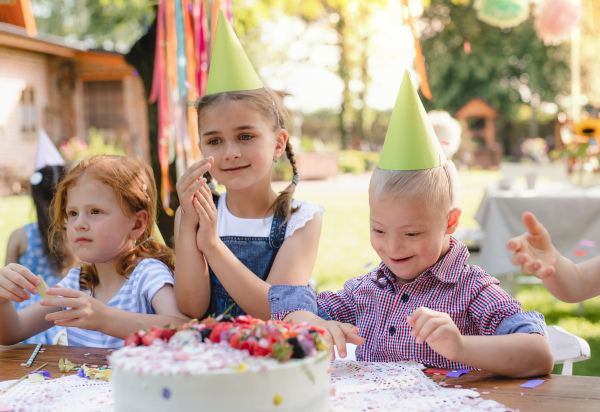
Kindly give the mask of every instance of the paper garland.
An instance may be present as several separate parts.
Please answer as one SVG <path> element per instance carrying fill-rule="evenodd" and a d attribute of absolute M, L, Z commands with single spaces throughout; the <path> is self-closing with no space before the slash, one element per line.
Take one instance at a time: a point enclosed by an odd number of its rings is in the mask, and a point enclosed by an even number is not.
<path fill-rule="evenodd" d="M 529 15 L 529 0 L 475 0 L 474 7 L 477 11 L 477 17 L 486 23 L 501 28 L 508 28 L 517 26 L 527 19 Z"/>
<path fill-rule="evenodd" d="M 169 205 L 173 185 L 169 177 L 170 164 L 175 163 L 177 177 L 184 173 L 188 163 L 199 160 L 197 118 L 194 106 L 196 99 L 204 94 L 210 58 L 210 52 L 218 12 L 222 9 L 231 24 L 232 18 L 232 0 L 158 0 L 157 33 L 152 87 L 150 95 L 150 103 L 158 103 L 158 154 L 161 172 L 161 200 L 166 213 L 172 216 L 173 212 Z"/>
<path fill-rule="evenodd" d="M 538 35 L 546 46 L 553 45 L 557 45 L 569 39 L 572 30 L 580 22 L 582 14 L 582 7 L 580 3 L 572 0 L 545 0 L 535 5 L 533 11 L 534 19 L 534 26 Z"/>

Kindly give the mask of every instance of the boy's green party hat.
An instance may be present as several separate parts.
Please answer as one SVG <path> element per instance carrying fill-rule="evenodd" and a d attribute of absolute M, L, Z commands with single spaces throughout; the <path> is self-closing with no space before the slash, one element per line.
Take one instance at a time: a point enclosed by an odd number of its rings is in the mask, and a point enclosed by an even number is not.
<path fill-rule="evenodd" d="M 415 170 L 435 168 L 441 166 L 446 163 L 446 159 L 433 128 L 430 123 L 426 112 L 412 83 L 408 70 L 404 74 L 400 88 L 391 117 L 378 165 L 380 169 L 391 170 Z"/>
<path fill-rule="evenodd" d="M 232 28 L 224 16 L 222 11 L 219 11 L 217 26 L 212 52 L 206 91 L 206 95 L 224 92 L 250 90 L 258 89 L 264 86 L 255 71 Z"/>

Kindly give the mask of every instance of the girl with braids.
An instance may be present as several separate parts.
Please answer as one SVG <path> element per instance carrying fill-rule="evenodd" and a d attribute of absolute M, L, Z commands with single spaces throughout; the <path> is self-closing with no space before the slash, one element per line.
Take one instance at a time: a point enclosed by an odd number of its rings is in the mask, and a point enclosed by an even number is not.
<path fill-rule="evenodd" d="M 67 327 L 68 345 L 114 348 L 123 346 L 123 339 L 143 326 L 160 325 L 171 323 L 178 324 L 188 319 L 178 310 L 173 289 L 173 255 L 170 249 L 153 241 L 151 234 L 156 214 L 156 188 L 151 170 L 141 159 L 112 156 L 98 156 L 80 161 L 62 180 L 51 203 L 50 246 L 67 241 L 81 263 L 71 270 L 65 278 L 52 288 L 46 290 L 47 297 L 19 311 L 14 310 L 13 302 L 22 302 L 37 294 L 41 281 L 26 267 L 12 263 L 0 270 L 0 345 L 13 344 L 56 325 Z"/>
<path fill-rule="evenodd" d="M 280 97 L 262 85 L 226 20 L 220 14 L 217 28 L 206 94 L 197 104 L 200 141 L 199 146 L 205 158 L 191 166 L 177 182 L 180 204 L 175 221 L 175 243 L 176 247 L 175 292 L 180 310 L 190 317 L 201 318 L 226 312 L 233 316 L 247 314 L 264 319 L 270 319 L 268 296 L 269 285 L 276 284 L 307 285 L 316 259 L 321 228 L 323 208 L 315 203 L 291 199 L 299 179 L 293 151 L 288 139 L 285 123 L 286 114 Z M 273 165 L 285 153 L 290 162 L 295 176 L 287 188 L 278 195 L 271 187 Z M 227 59 L 232 54 L 223 50 L 237 44 L 236 53 L 244 54 L 233 65 Z M 213 177 L 227 189 L 220 196 L 211 187 Z M 225 79 L 218 79 L 225 69 L 237 68 L 242 71 L 234 74 L 229 70 Z M 215 61 L 221 56 L 225 61 Z"/>

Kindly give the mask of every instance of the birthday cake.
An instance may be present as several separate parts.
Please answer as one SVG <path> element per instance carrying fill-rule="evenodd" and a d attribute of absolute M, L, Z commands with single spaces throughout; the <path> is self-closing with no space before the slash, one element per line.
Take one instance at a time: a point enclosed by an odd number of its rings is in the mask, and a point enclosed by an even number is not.
<path fill-rule="evenodd" d="M 275 321 L 264 322 L 246 315 L 228 319 L 209 319 L 168 328 L 154 327 L 148 330 L 140 331 L 126 339 L 125 347 L 114 352 L 109 359 L 113 374 L 115 411 L 121 411 L 290 411 L 328 411 L 330 388 L 330 373 L 329 346 L 323 341 L 324 331 L 318 327 Z"/>

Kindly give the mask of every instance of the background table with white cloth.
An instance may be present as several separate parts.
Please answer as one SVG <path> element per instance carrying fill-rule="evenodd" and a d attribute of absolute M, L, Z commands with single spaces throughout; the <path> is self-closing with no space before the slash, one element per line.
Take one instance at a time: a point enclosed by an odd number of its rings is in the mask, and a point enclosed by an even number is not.
<path fill-rule="evenodd" d="M 512 265 L 510 260 L 512 253 L 506 247 L 508 240 L 525 232 L 522 216 L 525 211 L 531 211 L 547 229 L 555 246 L 559 252 L 576 263 L 600 255 L 600 186 L 585 187 L 563 182 L 538 182 L 533 189 L 528 189 L 525 184 L 516 183 L 507 189 L 501 189 L 497 183 L 488 185 L 475 217 L 476 221 L 481 225 L 484 235 L 480 252 L 480 267 L 491 275 L 496 277 L 520 271 L 519 267 Z"/>

